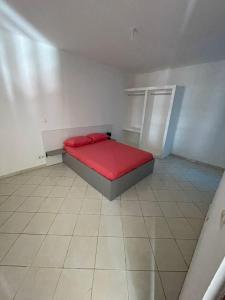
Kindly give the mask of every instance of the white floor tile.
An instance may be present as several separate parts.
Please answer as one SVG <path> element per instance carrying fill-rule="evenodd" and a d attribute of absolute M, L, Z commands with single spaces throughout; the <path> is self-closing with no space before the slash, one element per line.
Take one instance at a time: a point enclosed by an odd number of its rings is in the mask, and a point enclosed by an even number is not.
<path fill-rule="evenodd" d="M 177 245 L 173 239 L 151 239 L 151 245 L 156 259 L 156 263 L 159 271 L 186 271 L 187 267 L 183 258 Z"/>
<path fill-rule="evenodd" d="M 59 211 L 60 207 L 62 204 L 64 200 L 64 198 L 56 197 L 47 197 L 49 198 L 45 198 L 45 199 L 42 203 L 40 207 L 39 212 L 43 212 L 56 213 Z"/>
<path fill-rule="evenodd" d="M 14 267 L 4 266 L 0 266 L 0 299 L 3 300 L 11 300 L 13 299 L 23 280 L 26 273 L 27 269 L 26 267 Z"/>
<path fill-rule="evenodd" d="M 181 251 L 187 265 L 189 266 L 191 262 L 192 258 L 196 245 L 197 241 L 195 240 L 176 240 L 177 244 Z"/>
<path fill-rule="evenodd" d="M 33 195 L 34 190 L 37 188 L 37 185 L 23 185 L 21 186 L 17 189 L 16 190 L 14 194 L 14 195 L 21 196 L 29 196 Z M 37 196 L 39 196 L 38 194 Z M 42 196 L 41 194 L 40 196 Z"/>
<path fill-rule="evenodd" d="M 59 210 L 60 213 L 71 213 L 78 214 L 80 212 L 83 201 L 83 199 L 79 198 L 73 198 L 67 197 L 63 202 Z"/>
<path fill-rule="evenodd" d="M 45 198 L 43 197 L 27 197 L 27 198 L 17 209 L 17 211 L 22 212 L 37 212 L 39 209 L 41 205 Z"/>
<path fill-rule="evenodd" d="M 150 188 L 150 187 L 146 188 L 141 188 L 143 189 L 139 188 L 137 190 L 138 198 L 139 200 L 150 201 L 157 201 L 157 200 L 153 192 Z"/>
<path fill-rule="evenodd" d="M 79 215 L 78 218 L 76 226 L 75 225 L 74 235 L 83 236 L 98 236 L 100 220 L 100 216 L 98 215 Z"/>
<path fill-rule="evenodd" d="M 144 216 L 163 216 L 161 209 L 159 205 L 159 203 L 155 202 L 141 201 L 141 207 L 143 215 Z"/>
<path fill-rule="evenodd" d="M 186 274 L 185 272 L 160 272 L 160 275 L 165 293 L 166 295 L 166 299 L 169 300 L 178 300 L 181 289 L 185 278 Z"/>
<path fill-rule="evenodd" d="M 56 215 L 55 214 L 47 213 L 36 213 L 33 217 L 29 223 L 26 227 L 24 231 L 24 233 L 31 234 L 47 234 L 51 225 L 54 220 Z"/>
<path fill-rule="evenodd" d="M 0 212 L 0 226 L 4 224 L 7 220 L 8 218 L 9 220 L 9 217 L 14 213 L 12 212 Z"/>
<path fill-rule="evenodd" d="M 167 221 L 170 229 L 173 235 L 176 239 L 193 239 L 197 238 L 197 235 L 192 228 L 188 222 L 185 218 L 168 218 Z"/>
<path fill-rule="evenodd" d="M 1 183 L 0 184 L 0 195 L 10 195 L 20 188 L 20 185 L 12 184 L 8 183 L 10 184 L 4 183 L 5 184 Z"/>
<path fill-rule="evenodd" d="M 195 236 L 197 239 L 200 234 L 202 229 L 202 228 L 204 224 L 204 220 L 202 219 L 190 218 L 188 218 L 186 219 L 191 226 L 195 234 Z"/>
<path fill-rule="evenodd" d="M 123 228 L 124 236 L 127 237 L 148 237 L 148 234 L 146 229 L 145 224 L 143 217 L 129 216 L 123 216 L 122 219 Z"/>
<path fill-rule="evenodd" d="M 179 209 L 176 203 L 174 202 L 160 202 L 159 204 L 162 211 L 165 217 L 183 217 L 183 215 Z"/>
<path fill-rule="evenodd" d="M 52 268 L 51 269 L 45 268 L 32 268 L 27 271 L 27 272 L 24 280 L 21 287 L 16 295 L 15 300 L 40 300 L 53 299 L 54 294 L 57 284 L 61 271 L 60 269 Z"/>
<path fill-rule="evenodd" d="M 125 271 L 111 270 L 96 270 L 94 274 L 93 290 L 92 295 L 92 300 L 128 300 L 128 293 L 127 288 L 126 275 Z"/>
<path fill-rule="evenodd" d="M 16 211 L 16 209 L 28 198 L 24 196 L 17 196 L 13 195 L 11 196 L 3 203 L 2 203 L 0 207 L 0 211 L 4 211 L 7 212 L 7 211 L 9 212 Z"/>
<path fill-rule="evenodd" d="M 57 181 L 57 185 L 60 186 L 67 187 L 71 187 L 73 183 L 74 179 L 69 177 L 59 177 Z"/>
<path fill-rule="evenodd" d="M 82 300 L 91 300 L 92 283 L 93 279 L 93 270 L 63 269 L 55 294 L 54 300 L 73 300 L 77 299 Z"/>
<path fill-rule="evenodd" d="M 98 240 L 97 248 L 96 263 L 95 268 L 100 269 L 125 269 L 125 260 L 124 245 L 123 238 L 107 237 L 99 237 Z"/>
<path fill-rule="evenodd" d="M 179 208 L 184 216 L 187 218 L 203 218 L 203 214 L 201 212 L 194 204 L 190 203 L 178 203 Z"/>
<path fill-rule="evenodd" d="M 140 238 L 126 238 L 125 241 L 126 264 L 128 270 L 154 270 L 156 269 L 154 257 L 150 244 L 149 240 L 148 239 Z"/>
<path fill-rule="evenodd" d="M 43 180 L 44 182 L 45 177 L 41 176 L 30 176 L 28 180 L 26 180 L 26 184 L 37 185 L 41 184 L 42 182 Z"/>
<path fill-rule="evenodd" d="M 51 191 L 49 196 L 52 197 L 58 197 L 62 198 L 66 197 L 70 189 L 70 187 L 60 186 L 54 186 Z"/>
<path fill-rule="evenodd" d="M 121 218 L 120 216 L 101 216 L 100 220 L 99 235 L 100 236 L 109 236 L 122 237 L 123 235 L 122 223 Z"/>
<path fill-rule="evenodd" d="M 105 198 L 104 197 L 102 201 L 101 214 L 106 215 L 121 215 L 121 201 L 116 199 L 112 201 L 109 200 Z"/>
<path fill-rule="evenodd" d="M 81 210 L 81 214 L 100 214 L 101 208 L 101 201 L 100 199 L 90 198 L 85 198 L 83 202 L 83 204 Z"/>
<path fill-rule="evenodd" d="M 88 185 L 87 190 L 85 196 L 87 198 L 102 199 L 102 194 L 94 188 L 92 186 Z"/>
<path fill-rule="evenodd" d="M 74 181 L 73 186 L 80 186 L 87 187 L 88 185 L 88 184 L 85 180 L 78 176 L 77 176 L 75 180 Z"/>
<path fill-rule="evenodd" d="M 82 237 L 74 236 L 71 241 L 70 245 L 64 265 L 65 268 L 94 268 L 95 262 L 96 251 L 97 241 L 97 237 Z"/>
<path fill-rule="evenodd" d="M 0 260 L 2 259 L 7 252 L 18 237 L 18 234 L 0 234 Z"/>
<path fill-rule="evenodd" d="M 40 185 L 43 186 L 55 186 L 57 183 L 59 177 L 45 177 L 45 178 L 41 183 Z"/>
<path fill-rule="evenodd" d="M 37 188 L 33 190 L 32 195 L 32 196 L 45 197 L 49 196 L 50 193 L 53 188 L 52 186 L 38 186 Z"/>
<path fill-rule="evenodd" d="M 34 214 L 32 213 L 14 213 L 0 228 L 0 232 L 7 233 L 22 233 L 25 228 L 30 221 Z"/>
<path fill-rule="evenodd" d="M 165 218 L 163 217 L 145 217 L 145 222 L 147 230 L 148 233 L 150 238 L 172 238 L 172 235 L 169 228 Z"/>
<path fill-rule="evenodd" d="M 54 236 L 48 235 L 45 239 L 33 263 L 33 266 L 40 267 L 62 267 L 66 256 L 69 245 L 71 238 L 72 237 L 66 236 Z"/>
<path fill-rule="evenodd" d="M 129 271 L 127 272 L 128 282 L 129 300 L 165 300 L 164 292 L 163 291 L 161 282 L 159 277 L 158 272 L 148 271 Z"/>
<path fill-rule="evenodd" d="M 138 200 L 138 197 L 137 192 L 135 187 L 132 187 L 126 191 L 125 192 L 121 194 L 121 200 Z"/>
<path fill-rule="evenodd" d="M 19 236 L 19 237 L 15 242 L 1 262 L 1 264 L 5 265 L 30 266 L 32 262 L 39 249 L 40 248 L 43 241 L 44 237 L 43 235 L 23 235 L 23 234 Z"/>
<path fill-rule="evenodd" d="M 0 195 L 0 205 L 4 202 L 10 197 L 8 196 L 4 196 Z"/>
<path fill-rule="evenodd" d="M 139 201 L 122 201 L 121 204 L 121 215 L 126 216 L 126 215 L 129 216 L 129 215 L 132 216 L 142 216 L 142 214 L 140 206 Z"/>
<path fill-rule="evenodd" d="M 51 226 L 49 231 L 48 234 L 55 235 L 72 235 L 74 231 L 74 229 L 77 219 L 77 215 L 73 214 L 63 214 L 59 213 L 61 214 L 57 214 L 55 219 Z"/>
<path fill-rule="evenodd" d="M 82 198 L 85 196 L 87 188 L 87 186 L 73 186 L 70 190 L 68 194 L 69 197 L 73 197 Z"/>

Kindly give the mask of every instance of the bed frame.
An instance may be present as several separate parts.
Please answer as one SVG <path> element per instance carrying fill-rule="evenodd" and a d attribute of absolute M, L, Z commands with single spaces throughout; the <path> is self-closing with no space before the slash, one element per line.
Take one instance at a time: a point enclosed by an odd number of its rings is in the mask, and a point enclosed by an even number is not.
<path fill-rule="evenodd" d="M 101 175 L 92 169 L 69 154 L 65 152 L 63 155 L 63 162 L 76 172 L 80 176 L 100 192 L 107 198 L 111 201 L 142 179 L 153 172 L 154 160 L 151 161 L 144 164 L 130 172 L 117 179 L 112 181 Z"/>

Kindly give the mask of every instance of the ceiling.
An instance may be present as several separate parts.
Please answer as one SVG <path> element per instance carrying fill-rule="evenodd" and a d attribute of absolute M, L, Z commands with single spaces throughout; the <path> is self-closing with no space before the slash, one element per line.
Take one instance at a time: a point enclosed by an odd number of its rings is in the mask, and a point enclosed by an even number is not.
<path fill-rule="evenodd" d="M 225 58 L 225 0 L 219 0 L 37 0 L 10 0 L 1 2 L 4 19 L 9 18 L 2 26 L 11 28 L 5 24 L 12 23 L 19 28 L 23 28 L 23 32 L 27 31 L 31 38 L 39 39 L 43 36 L 58 48 L 78 53 L 103 63 L 112 65 L 130 72 L 142 72 L 170 67 L 220 60 Z M 136 27 L 138 32 L 134 36 L 134 40 L 130 40 L 130 31 L 131 27 Z M 32 36 L 31 31 L 28 27 L 32 28 L 37 34 Z M 27 23 L 20 24 L 25 19 Z"/>

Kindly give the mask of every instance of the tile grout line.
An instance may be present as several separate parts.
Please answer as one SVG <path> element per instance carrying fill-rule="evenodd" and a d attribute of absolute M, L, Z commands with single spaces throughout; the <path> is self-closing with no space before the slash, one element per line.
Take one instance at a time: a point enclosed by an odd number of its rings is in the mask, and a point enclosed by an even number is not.
<path fill-rule="evenodd" d="M 23 280 L 22 280 L 20 285 L 17 290 L 16 289 L 15 295 L 14 295 L 12 300 L 14 300 L 19 292 L 22 288 L 23 284 L 25 281 L 27 274 L 31 268 L 31 266 L 24 266 L 25 269 L 26 267 L 26 271 L 24 275 Z"/>
<path fill-rule="evenodd" d="M 93 291 L 94 281 L 96 269 L 97 255 L 98 248 L 99 236 L 100 227 L 101 217 L 102 207 L 103 195 L 101 201 L 100 214 L 99 221 L 98 230 L 97 237 L 96 248 L 95 257 L 94 264 L 94 268 L 92 280 L 91 291 L 91 295 L 90 300 L 94 299 L 93 298 Z"/>
<path fill-rule="evenodd" d="M 151 242 L 151 240 L 149 232 L 148 232 L 145 218 L 146 218 L 143 213 L 142 206 L 141 208 L 142 216 L 145 228 L 147 232 L 148 236 L 148 240 L 149 246 L 151 250 L 151 252 L 153 256 L 154 260 L 154 264 L 155 266 L 153 272 L 155 273 L 155 271 L 158 275 L 161 283 L 161 288 L 162 286 L 163 293 L 165 297 L 166 300 L 166 295 L 164 289 L 161 279 L 159 275 L 159 271 L 158 264 L 157 264 L 155 255 L 153 249 Z M 156 266 L 156 271 L 155 269 Z M 152 272 L 152 271 L 148 271 L 151 272 Z M 160 209 L 161 211 L 161 208 Z"/>
<path fill-rule="evenodd" d="M 187 264 L 183 254 L 179 246 L 174 235 L 173 234 L 172 232 L 172 234 L 174 237 L 173 239 L 182 257 L 187 268 L 188 269 L 184 272 L 187 272 L 189 268 L 189 266 Z M 170 229 L 169 224 L 166 218 L 165 219 L 167 223 L 168 228 Z"/>
<path fill-rule="evenodd" d="M 124 251 L 125 267 L 125 273 L 126 283 L 126 287 L 127 291 L 128 299 L 129 300 L 130 296 L 129 290 L 128 275 L 127 257 L 126 252 L 126 240 L 124 234 L 124 226 L 123 222 L 122 217 L 125 217 L 123 216 L 119 217 L 121 218 L 122 227 L 123 235 L 123 247 Z M 141 211 L 141 206 L 140 209 Z M 136 190 L 136 187 L 135 188 Z"/>

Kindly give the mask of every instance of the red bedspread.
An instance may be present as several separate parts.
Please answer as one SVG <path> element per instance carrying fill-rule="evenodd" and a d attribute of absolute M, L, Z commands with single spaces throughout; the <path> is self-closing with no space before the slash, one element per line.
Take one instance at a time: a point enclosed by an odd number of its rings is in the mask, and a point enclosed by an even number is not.
<path fill-rule="evenodd" d="M 153 156 L 152 154 L 133 147 L 110 140 L 99 142 L 96 143 L 74 148 L 73 147 L 65 146 L 65 150 L 72 156 L 76 158 L 97 172 L 110 180 L 114 180 L 120 177 L 147 162 L 153 160 Z"/>

